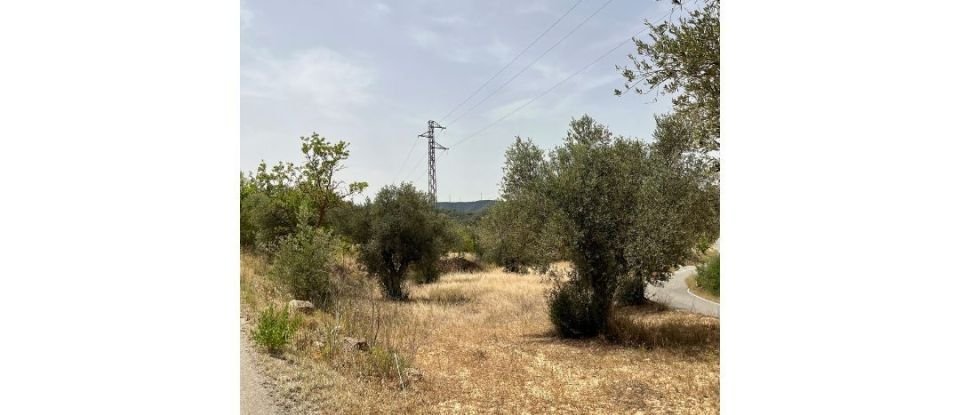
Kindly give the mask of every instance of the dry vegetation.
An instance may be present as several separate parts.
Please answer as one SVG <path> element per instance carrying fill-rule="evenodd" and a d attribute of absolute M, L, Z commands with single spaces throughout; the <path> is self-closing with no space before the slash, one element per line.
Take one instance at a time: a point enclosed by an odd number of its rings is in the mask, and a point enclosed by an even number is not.
<path fill-rule="evenodd" d="M 340 301 L 332 309 L 305 316 L 305 324 L 283 359 L 259 354 L 260 367 L 275 384 L 272 391 L 280 404 L 293 413 L 599 413 L 690 414 L 719 413 L 719 319 L 654 307 L 620 309 L 615 320 L 617 339 L 563 340 L 553 335 L 544 294 L 551 286 L 550 279 L 540 274 L 516 275 L 493 270 L 445 274 L 434 284 L 411 287 L 411 300 L 399 303 L 384 301 L 371 283 L 343 265 Z M 266 276 L 266 264 L 256 256 L 241 255 L 241 291 L 246 331 L 259 310 L 271 303 L 281 305 L 290 299 Z M 341 336 L 364 337 L 370 344 L 370 351 L 343 351 Z"/>

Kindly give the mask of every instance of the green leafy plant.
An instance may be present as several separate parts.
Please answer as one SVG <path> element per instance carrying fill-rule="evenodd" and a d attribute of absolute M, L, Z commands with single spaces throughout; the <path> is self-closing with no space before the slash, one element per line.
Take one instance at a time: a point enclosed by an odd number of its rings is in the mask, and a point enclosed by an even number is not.
<path fill-rule="evenodd" d="M 256 343 L 267 350 L 270 354 L 279 354 L 283 349 L 291 340 L 302 322 L 300 317 L 289 312 L 286 307 L 281 310 L 276 309 L 271 305 L 260 313 L 256 327 L 253 333 L 253 338 Z"/>
<path fill-rule="evenodd" d="M 328 216 L 329 212 L 344 203 L 344 199 L 361 193 L 368 185 L 364 182 L 346 183 L 337 179 L 337 173 L 343 169 L 345 160 L 349 157 L 348 144 L 342 141 L 332 143 L 315 133 L 307 137 L 301 137 L 301 149 L 304 159 L 303 164 L 281 163 L 269 167 L 262 161 L 255 171 L 241 177 L 241 195 L 240 212 L 241 246 L 248 248 L 253 247 L 262 253 L 274 254 L 283 238 L 297 231 L 300 226 L 326 227 L 330 225 Z"/>
<path fill-rule="evenodd" d="M 387 298 L 398 300 L 408 297 L 403 283 L 410 268 L 414 267 L 422 280 L 427 281 L 435 278 L 437 268 L 436 264 L 442 253 L 446 230 L 443 219 L 434 207 L 429 195 L 417 191 L 410 183 L 404 183 L 399 186 L 386 186 L 377 195 L 370 208 L 369 216 L 370 224 L 360 254 L 360 259 L 369 272 L 377 277 Z"/>
<path fill-rule="evenodd" d="M 284 285 L 296 299 L 311 301 L 319 307 L 324 307 L 330 302 L 334 289 L 331 277 L 331 259 L 337 247 L 336 239 L 329 231 L 316 229 L 308 226 L 300 226 L 296 232 L 281 241 L 271 271 L 272 275 Z"/>
<path fill-rule="evenodd" d="M 658 117 L 657 124 L 673 124 L 667 128 L 683 127 L 682 134 L 672 134 L 670 146 L 678 146 L 685 151 L 696 151 L 711 158 L 715 169 L 719 171 L 719 158 L 710 154 L 720 148 L 720 0 L 706 0 L 701 8 L 692 10 L 689 16 L 654 24 L 648 22 L 650 40 L 635 39 L 636 52 L 628 55 L 631 64 L 617 67 L 625 81 L 623 90 L 618 89 L 613 92 L 618 95 L 631 90 L 639 94 L 653 93 L 672 96 L 672 114 L 665 120 Z"/>
<path fill-rule="evenodd" d="M 698 286 L 706 290 L 715 295 L 720 295 L 720 257 L 719 253 L 710 257 L 709 257 L 707 261 L 697 267 L 697 275 L 696 279 Z"/>
<path fill-rule="evenodd" d="M 529 270 L 544 271 L 550 263 L 564 257 L 563 246 L 557 243 L 558 222 L 550 201 L 546 199 L 545 188 L 549 165 L 542 150 L 529 139 L 524 140 L 518 137 L 506 151 L 503 177 L 500 186 L 502 200 L 490 207 L 480 221 L 479 242 L 483 260 L 502 266 L 506 272 L 524 273 Z"/>
<path fill-rule="evenodd" d="M 668 279 L 673 269 L 691 256 L 697 243 L 718 233 L 719 191 L 708 169 L 704 169 L 698 159 L 676 154 L 665 155 L 643 142 L 616 136 L 587 115 L 572 121 L 564 143 L 550 152 L 548 158 L 532 144 L 518 140 L 508 151 L 503 183 L 504 205 L 513 202 L 517 212 L 505 216 L 509 218 L 536 218 L 549 229 L 539 240 L 547 249 L 534 250 L 561 253 L 572 262 L 575 272 L 550 294 L 551 319 L 561 335 L 576 337 L 592 336 L 604 332 L 611 315 L 617 289 L 629 284 L 631 302 L 643 302 L 644 283 L 655 283 Z"/>

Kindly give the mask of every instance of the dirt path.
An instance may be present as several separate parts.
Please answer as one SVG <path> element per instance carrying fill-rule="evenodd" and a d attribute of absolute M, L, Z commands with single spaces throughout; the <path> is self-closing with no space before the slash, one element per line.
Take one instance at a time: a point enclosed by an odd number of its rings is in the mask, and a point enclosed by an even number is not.
<path fill-rule="evenodd" d="M 279 415 L 282 413 L 273 402 L 263 385 L 264 380 L 256 368 L 252 353 L 256 353 L 251 348 L 250 342 L 243 333 L 241 333 L 240 374 L 240 382 L 241 414 L 258 415 Z"/>

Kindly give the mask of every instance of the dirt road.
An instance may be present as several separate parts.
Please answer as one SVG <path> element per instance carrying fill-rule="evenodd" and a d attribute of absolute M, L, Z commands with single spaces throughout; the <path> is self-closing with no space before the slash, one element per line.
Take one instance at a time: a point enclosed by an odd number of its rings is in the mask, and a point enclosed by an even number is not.
<path fill-rule="evenodd" d="M 241 333 L 240 374 L 240 384 L 241 414 L 248 415 L 281 415 L 282 413 L 273 402 L 263 385 L 263 378 L 257 370 L 252 355 L 255 351 L 249 349 L 252 347 L 249 340 L 245 335 Z"/>

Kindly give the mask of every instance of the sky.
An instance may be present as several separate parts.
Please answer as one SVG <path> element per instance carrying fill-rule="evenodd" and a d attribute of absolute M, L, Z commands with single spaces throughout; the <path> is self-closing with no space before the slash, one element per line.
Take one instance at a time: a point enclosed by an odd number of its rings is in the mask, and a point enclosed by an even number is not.
<path fill-rule="evenodd" d="M 537 0 L 520 2 L 503 0 L 307 1 L 241 0 L 240 113 L 240 170 L 254 170 L 261 160 L 270 165 L 280 161 L 300 162 L 300 137 L 316 133 L 328 139 L 349 141 L 351 154 L 340 176 L 345 181 L 367 181 L 370 186 L 363 195 L 372 198 L 382 186 L 408 181 L 424 191 L 427 187 L 427 142 L 417 135 L 426 131 L 428 119 L 449 127 L 437 133 L 437 141 L 446 147 L 470 137 L 447 151 L 437 151 L 437 201 L 466 201 L 497 198 L 506 148 L 518 136 L 529 138 L 547 150 L 561 144 L 571 119 L 587 113 L 617 134 L 648 141 L 654 129 L 654 115 L 670 110 L 670 98 L 632 94 L 616 97 L 612 90 L 624 86 L 615 66 L 629 64 L 627 54 L 634 51 L 629 42 L 582 72 L 500 122 L 483 129 L 644 29 L 644 19 L 658 21 L 671 10 L 667 0 L 582 0 L 571 12 L 482 90 L 450 116 L 443 118 L 575 4 L 578 0 Z M 525 71 L 519 72 L 596 11 L 595 15 Z M 481 103 L 484 98 L 519 73 L 514 80 Z"/>

